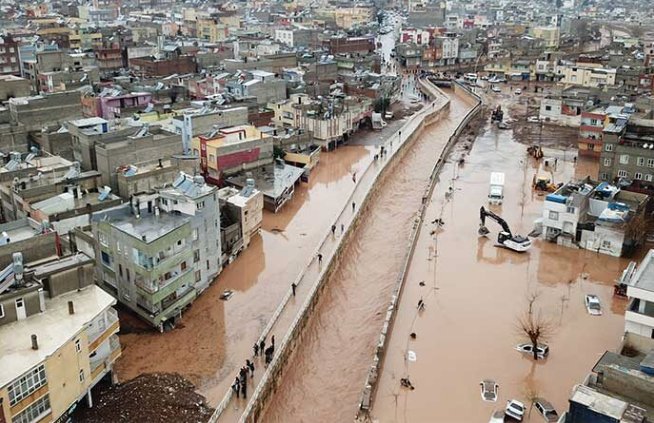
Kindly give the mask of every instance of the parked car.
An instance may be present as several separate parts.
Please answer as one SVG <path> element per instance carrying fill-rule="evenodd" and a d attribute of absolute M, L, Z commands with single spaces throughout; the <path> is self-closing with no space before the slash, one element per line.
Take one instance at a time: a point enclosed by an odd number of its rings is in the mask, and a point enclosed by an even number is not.
<path fill-rule="evenodd" d="M 513 92 L 517 95 L 523 94 L 522 93 L 522 89 L 518 88 Z"/>
<path fill-rule="evenodd" d="M 481 397 L 483 401 L 495 402 L 497 400 L 499 385 L 495 381 L 490 379 L 487 379 L 480 382 L 481 393 Z"/>
<path fill-rule="evenodd" d="M 589 294 L 585 296 L 585 304 L 587 311 L 590 315 L 597 316 L 602 315 L 601 304 L 599 298 L 595 295 Z"/>
<path fill-rule="evenodd" d="M 547 422 L 556 422 L 559 420 L 559 416 L 554 408 L 551 403 L 546 400 L 542 398 L 537 398 L 534 402 L 534 406 L 544 419 Z"/>
<path fill-rule="evenodd" d="M 496 410 L 498 411 L 494 411 L 490 418 L 489 423 L 504 423 L 505 419 L 505 412 L 502 410 Z"/>
<path fill-rule="evenodd" d="M 530 343 L 523 343 L 516 346 L 515 349 L 520 352 L 528 354 L 533 357 L 533 345 Z M 549 346 L 545 344 L 537 344 L 537 350 L 538 358 L 542 359 L 548 356 L 549 352 Z"/>
<path fill-rule="evenodd" d="M 527 122 L 534 123 L 538 123 L 540 122 L 540 118 L 537 116 L 531 116 L 527 118 Z"/>
<path fill-rule="evenodd" d="M 522 422 L 524 416 L 525 408 L 524 404 L 514 399 L 507 402 L 505 410 L 506 415 L 515 419 Z"/>
<path fill-rule="evenodd" d="M 496 92 L 501 92 L 501 88 L 497 87 L 499 86 L 494 85 L 490 87 L 492 91 L 498 93 Z"/>

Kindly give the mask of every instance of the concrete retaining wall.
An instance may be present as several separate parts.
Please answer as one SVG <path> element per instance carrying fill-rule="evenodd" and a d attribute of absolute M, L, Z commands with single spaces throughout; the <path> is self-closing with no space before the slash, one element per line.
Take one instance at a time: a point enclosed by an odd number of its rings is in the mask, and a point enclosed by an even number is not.
<path fill-rule="evenodd" d="M 244 423 L 255 422 L 259 421 L 267 401 L 274 392 L 283 373 L 285 367 L 296 345 L 300 342 L 303 330 L 318 302 L 319 296 L 331 274 L 336 269 L 345 246 L 356 228 L 369 205 L 370 200 L 387 175 L 391 173 L 401 157 L 409 150 L 409 146 L 418 138 L 424 128 L 437 120 L 443 111 L 449 109 L 449 99 L 440 105 L 438 101 L 434 101 L 408 120 L 400 129 L 403 141 L 397 150 L 389 149 L 389 160 L 384 162 L 378 161 L 371 161 L 363 173 L 375 171 L 380 165 L 384 166 L 366 194 L 355 217 L 340 240 L 335 252 L 325 266 L 318 279 L 310 289 L 310 293 L 301 307 L 284 338 L 276 349 L 276 353 L 249 401 L 239 421 Z M 292 297 L 289 290 L 259 339 L 266 337 L 274 322 L 281 313 L 285 304 Z M 421 88 L 426 95 L 432 99 L 447 97 L 443 93 L 431 84 L 420 81 Z M 225 396 L 208 422 L 212 423 L 217 421 L 231 399 L 231 389 Z M 348 213 L 352 199 L 356 192 L 356 187 L 336 219 L 344 213 Z M 330 229 L 325 234 L 319 245 L 323 244 L 324 240 L 331 235 Z M 393 139 L 399 139 L 399 132 L 397 138 L 393 136 L 389 138 L 391 146 Z M 365 177 L 361 175 L 360 182 Z"/>
<path fill-rule="evenodd" d="M 481 99 L 459 84 L 453 84 L 453 88 L 456 93 L 462 92 L 472 97 L 477 103 L 474 107 L 466 116 L 449 139 L 431 173 L 428 185 L 422 198 L 422 204 L 419 211 L 418 217 L 414 223 L 401 269 L 396 281 L 386 313 L 385 319 L 381 330 L 372 363 L 368 372 L 359 404 L 359 410 L 356 417 L 356 421 L 366 421 L 373 404 L 373 400 L 377 387 L 378 378 L 382 368 L 388 339 L 391 333 L 394 320 L 401 296 L 408 269 L 414 253 L 423 219 L 438 178 L 437 177 L 451 149 L 458 137 L 468 124 L 479 112 L 481 108 Z M 427 92 L 432 91 L 432 84 L 424 84 L 423 90 Z"/>

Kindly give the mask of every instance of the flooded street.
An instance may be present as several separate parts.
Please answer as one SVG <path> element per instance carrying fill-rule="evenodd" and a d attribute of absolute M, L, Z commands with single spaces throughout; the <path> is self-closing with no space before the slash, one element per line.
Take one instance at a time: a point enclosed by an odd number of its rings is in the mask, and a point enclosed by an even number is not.
<path fill-rule="evenodd" d="M 172 331 L 162 334 L 156 332 L 122 334 L 123 356 L 117 363 L 119 380 L 128 380 L 142 373 L 161 372 L 179 373 L 188 378 L 198 386 L 200 393 L 207 396 L 210 404 L 216 404 L 228 387 L 233 373 L 241 364 L 241 358 L 250 356 L 252 345 L 293 280 L 324 232 L 352 189 L 351 173 L 363 166 L 370 157 L 373 147 L 346 146 L 329 153 L 322 153 L 320 164 L 313 173 L 309 184 L 301 184 L 296 189 L 294 197 L 278 214 L 264 212 L 263 229 L 260 237 L 253 238 L 251 245 L 241 253 L 237 260 L 225 268 L 214 284 L 196 300 L 190 309 L 184 314 L 182 324 Z M 233 289 L 237 293 L 227 303 L 218 299 L 224 289 Z M 378 137 L 379 133 L 366 133 L 363 137 Z"/>
<path fill-rule="evenodd" d="M 426 129 L 421 137 L 396 165 L 378 191 L 351 242 L 346 248 L 339 266 L 329 281 L 316 309 L 305 330 L 300 347 L 295 351 L 262 420 L 266 422 L 339 422 L 352 421 L 364 379 L 383 318 L 383 313 L 405 252 L 410 229 L 433 166 L 442 147 L 458 124 L 473 105 L 469 100 L 453 96 L 450 112 L 445 114 L 438 123 Z"/>
<path fill-rule="evenodd" d="M 623 329 L 625 300 L 613 297 L 613 283 L 629 260 L 600 255 L 590 251 L 566 248 L 536 240 L 529 252 L 521 254 L 494 246 L 500 226 L 489 220 L 486 225 L 491 232 L 487 237 L 478 237 L 479 207 L 486 204 L 490 172 L 499 171 L 506 173 L 505 204 L 492 209 L 507 221 L 514 233 L 525 235 L 533 229 L 533 221 L 541 215 L 544 195 L 531 191 L 531 180 L 539 165 L 526 155 L 526 146 L 512 140 L 512 131 L 499 131 L 488 124 L 477 139 L 463 168 L 448 162 L 441 174 L 441 182 L 434 192 L 410 267 L 373 405 L 372 421 L 387 422 L 486 422 L 494 409 L 503 409 L 506 401 L 515 398 L 529 405 L 528 398 L 535 395 L 548 399 L 560 412 L 567 409 L 567 401 L 573 386 L 581 382 L 605 350 L 613 350 L 618 347 Z M 551 348 L 549 358 L 537 362 L 513 349 L 517 344 L 526 341 L 517 327 L 517 319 L 527 313 L 530 295 L 535 295 L 534 310 L 549 322 L 553 330 L 547 342 Z M 546 157 L 558 157 L 558 169 L 551 169 L 556 182 L 598 174 L 595 165 L 581 160 L 575 166 L 571 151 L 545 149 Z M 499 397 L 496 403 L 481 401 L 479 381 L 489 378 L 499 383 Z M 588 315 L 584 306 L 584 294 L 597 294 L 603 303 L 604 314 L 598 318 Z M 399 381 L 408 376 L 416 390 L 402 388 Z M 430 222 L 439 217 L 445 221 L 444 227 L 438 230 Z M 451 179 L 454 193 L 449 201 L 444 198 Z M 535 411 L 523 421 L 544 421 Z M 427 308 L 419 313 L 416 306 L 421 298 Z M 415 352 L 415 361 L 407 360 L 408 351 Z"/>

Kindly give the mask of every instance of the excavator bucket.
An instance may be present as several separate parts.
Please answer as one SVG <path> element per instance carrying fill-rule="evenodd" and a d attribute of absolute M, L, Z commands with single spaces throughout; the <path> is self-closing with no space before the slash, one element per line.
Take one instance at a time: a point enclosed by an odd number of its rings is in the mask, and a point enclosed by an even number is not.
<path fill-rule="evenodd" d="M 480 236 L 484 236 L 488 234 L 490 231 L 482 224 L 479 226 L 478 233 Z"/>

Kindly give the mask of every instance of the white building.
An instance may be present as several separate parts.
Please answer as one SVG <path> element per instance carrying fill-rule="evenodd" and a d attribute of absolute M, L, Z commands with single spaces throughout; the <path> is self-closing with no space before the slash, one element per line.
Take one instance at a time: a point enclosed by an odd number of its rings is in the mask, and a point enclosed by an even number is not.
<path fill-rule="evenodd" d="M 560 245 L 573 246 L 577 231 L 577 227 L 580 221 L 585 215 L 588 205 L 588 199 L 593 190 L 594 185 L 583 181 L 579 183 L 567 183 L 555 192 L 546 196 L 543 206 L 543 235 L 547 241 L 557 242 Z"/>
<path fill-rule="evenodd" d="M 629 304 L 625 313 L 625 332 L 642 336 L 650 339 L 654 339 L 654 265 L 653 261 L 654 253 L 654 249 L 650 249 L 640 264 L 633 277 L 629 282 L 627 290 L 627 294 L 629 298 Z"/>
<path fill-rule="evenodd" d="M 572 64 L 568 63 L 555 66 L 555 72 L 560 79 L 560 83 L 564 84 L 595 88 L 605 86 L 611 86 L 615 85 L 616 77 L 616 68 L 605 68 L 598 64 L 584 63 L 580 63 Z"/>

